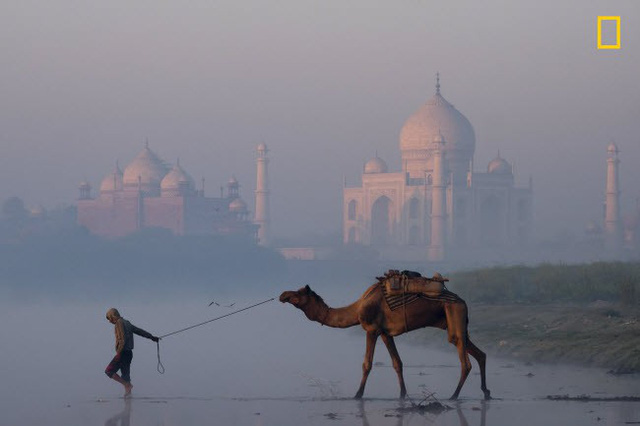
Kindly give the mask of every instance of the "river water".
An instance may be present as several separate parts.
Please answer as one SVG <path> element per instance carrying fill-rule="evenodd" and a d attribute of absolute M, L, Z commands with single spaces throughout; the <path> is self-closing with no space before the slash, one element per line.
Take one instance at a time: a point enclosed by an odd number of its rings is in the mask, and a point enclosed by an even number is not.
<path fill-rule="evenodd" d="M 488 381 L 494 400 L 483 402 L 476 363 L 457 403 L 446 400 L 457 384 L 459 367 L 455 348 L 441 352 L 414 345 L 400 337 L 396 341 L 403 361 L 410 400 L 398 401 L 399 388 L 385 346 L 379 341 L 363 402 L 351 399 L 359 384 L 364 347 L 364 335 L 356 329 L 343 330 L 327 328 L 311 322 L 292 306 L 274 301 L 245 312 L 161 340 L 160 355 L 166 371 L 162 376 L 157 371 L 156 344 L 137 336 L 132 369 L 133 399 L 123 400 L 121 387 L 104 375 L 103 370 L 113 354 L 113 326 L 105 321 L 104 314 L 110 306 L 96 303 L 1 304 L 0 353 L 0 425 L 14 425 L 218 425 L 521 425 L 622 425 L 640 421 L 640 402 L 599 402 L 549 401 L 547 395 L 591 396 L 605 398 L 640 394 L 639 375 L 613 376 L 603 370 L 559 365 L 525 364 L 488 357 Z M 123 315 L 138 326 L 159 335 L 224 314 L 265 299 L 247 295 L 232 308 L 208 307 L 208 301 L 144 302 L 122 303 L 117 306 Z M 422 412 L 412 407 L 431 394 L 450 409 L 438 414 Z"/>

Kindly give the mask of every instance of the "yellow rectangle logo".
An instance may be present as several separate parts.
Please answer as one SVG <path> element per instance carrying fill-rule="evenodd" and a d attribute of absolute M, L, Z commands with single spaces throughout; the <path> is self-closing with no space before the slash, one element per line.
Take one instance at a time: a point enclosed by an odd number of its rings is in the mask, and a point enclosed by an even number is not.
<path fill-rule="evenodd" d="M 621 41 L 621 29 L 620 16 L 597 16 L 597 49 L 620 49 Z M 616 21 L 616 44 L 602 44 L 602 21 Z"/>

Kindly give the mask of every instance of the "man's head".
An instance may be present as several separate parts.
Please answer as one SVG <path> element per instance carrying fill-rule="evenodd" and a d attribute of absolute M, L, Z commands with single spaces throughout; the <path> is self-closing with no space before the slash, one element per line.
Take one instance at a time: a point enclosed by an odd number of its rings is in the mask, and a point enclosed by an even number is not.
<path fill-rule="evenodd" d="M 113 324 L 115 324 L 115 323 L 120 316 L 120 315 L 117 309 L 115 308 L 111 308 L 107 311 L 106 315 L 106 319 Z"/>

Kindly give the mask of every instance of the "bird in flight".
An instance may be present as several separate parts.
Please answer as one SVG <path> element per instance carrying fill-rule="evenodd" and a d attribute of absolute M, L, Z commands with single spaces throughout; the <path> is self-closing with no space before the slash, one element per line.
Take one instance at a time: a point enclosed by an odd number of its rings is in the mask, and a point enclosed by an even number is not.
<path fill-rule="evenodd" d="M 234 306 L 235 304 L 235 302 L 231 304 L 227 305 L 222 305 L 218 303 L 214 300 L 207 306 L 211 306 L 214 305 L 229 308 Z"/>

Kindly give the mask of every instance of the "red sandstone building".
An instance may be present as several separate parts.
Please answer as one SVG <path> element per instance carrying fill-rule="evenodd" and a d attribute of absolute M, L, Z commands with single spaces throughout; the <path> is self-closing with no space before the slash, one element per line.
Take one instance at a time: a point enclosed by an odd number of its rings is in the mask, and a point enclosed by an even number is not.
<path fill-rule="evenodd" d="M 175 235 L 233 235 L 255 239 L 257 228 L 250 220 L 246 204 L 239 196 L 239 184 L 235 178 L 231 178 L 228 184 L 226 197 L 206 197 L 203 189 L 197 190 L 193 178 L 177 163 L 172 169 L 150 149 L 147 145 L 122 172 L 118 166 L 102 180 L 98 196 L 92 199 L 90 186 L 86 181 L 79 186 L 80 194 L 77 205 L 78 209 L 78 223 L 94 234 L 110 238 L 121 237 L 146 228 L 163 228 L 171 230 Z"/>

